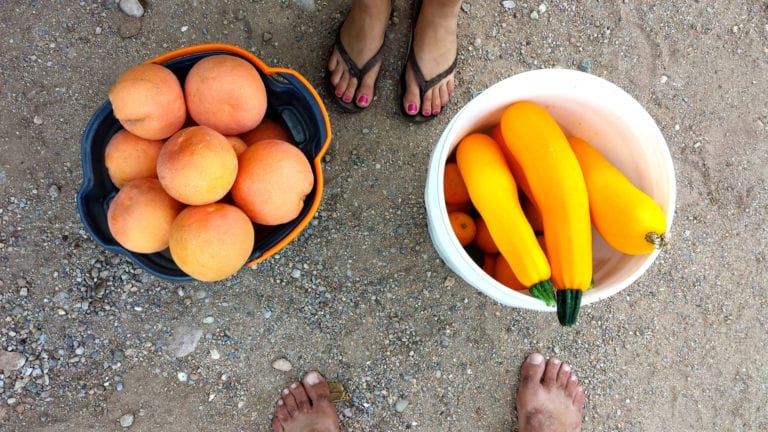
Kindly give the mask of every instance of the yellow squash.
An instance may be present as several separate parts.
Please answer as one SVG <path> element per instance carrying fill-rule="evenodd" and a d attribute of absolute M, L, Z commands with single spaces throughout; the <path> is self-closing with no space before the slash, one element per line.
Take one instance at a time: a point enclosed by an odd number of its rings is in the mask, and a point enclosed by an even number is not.
<path fill-rule="evenodd" d="M 666 216 L 659 205 L 648 195 L 633 185 L 627 177 L 613 165 L 597 150 L 584 140 L 577 137 L 569 137 L 568 140 L 580 164 L 585 180 L 588 192 L 592 222 L 596 229 L 607 243 L 620 252 L 631 255 L 640 255 L 649 253 L 667 244 L 666 235 Z"/>
<path fill-rule="evenodd" d="M 462 139 L 456 150 L 456 160 L 473 204 L 483 219 L 493 240 L 519 280 L 530 291 L 533 296 L 542 300 L 549 305 L 554 305 L 554 296 L 552 290 L 550 266 L 546 256 L 537 241 L 536 236 L 525 216 L 519 202 L 516 183 L 511 173 L 502 150 L 493 138 L 485 134 L 473 133 Z"/>
<path fill-rule="evenodd" d="M 557 294 L 558 318 L 562 325 L 572 325 L 576 322 L 581 302 L 582 293 L 592 286 L 592 237 L 587 190 L 580 166 L 563 132 L 555 120 L 543 107 L 529 101 L 521 101 L 512 104 L 504 110 L 500 123 L 502 138 L 510 154 L 517 162 L 530 190 L 531 198 L 541 214 L 546 247 L 552 272 L 552 278 Z"/>

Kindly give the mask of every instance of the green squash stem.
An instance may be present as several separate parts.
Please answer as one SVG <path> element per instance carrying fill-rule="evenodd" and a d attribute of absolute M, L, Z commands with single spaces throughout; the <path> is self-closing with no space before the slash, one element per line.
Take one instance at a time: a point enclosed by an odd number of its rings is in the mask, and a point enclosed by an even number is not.
<path fill-rule="evenodd" d="M 577 319 L 581 304 L 582 296 L 582 291 L 577 289 L 565 289 L 557 291 L 557 313 L 560 324 L 564 326 L 571 326 L 575 324 Z"/>
<path fill-rule="evenodd" d="M 532 296 L 544 302 L 548 306 L 555 306 L 556 303 L 555 298 L 554 289 L 551 280 L 546 280 L 538 283 L 528 288 L 531 295 Z"/>

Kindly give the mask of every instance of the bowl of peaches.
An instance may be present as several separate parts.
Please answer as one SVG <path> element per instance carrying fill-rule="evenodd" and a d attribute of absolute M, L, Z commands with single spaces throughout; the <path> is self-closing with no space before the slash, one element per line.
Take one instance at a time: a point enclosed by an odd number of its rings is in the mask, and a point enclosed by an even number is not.
<path fill-rule="evenodd" d="M 202 44 L 173 51 L 125 70 L 113 81 L 107 100 L 95 112 L 85 128 L 81 142 L 83 181 L 77 196 L 77 208 L 83 224 L 94 240 L 106 250 L 127 256 L 141 268 L 162 279 L 177 281 L 198 280 L 208 282 L 223 280 L 270 257 L 294 239 L 310 223 L 320 203 L 323 187 L 321 160 L 331 140 L 330 122 L 320 97 L 306 79 L 294 70 L 269 66 L 248 51 L 228 44 Z"/>

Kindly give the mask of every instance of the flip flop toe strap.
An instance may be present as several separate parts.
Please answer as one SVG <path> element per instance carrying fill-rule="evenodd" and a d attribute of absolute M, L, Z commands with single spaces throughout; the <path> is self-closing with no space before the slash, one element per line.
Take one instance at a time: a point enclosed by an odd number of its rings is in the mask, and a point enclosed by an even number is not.
<path fill-rule="evenodd" d="M 381 54 L 383 47 L 383 43 L 374 56 L 369 59 L 362 67 L 359 67 L 349 55 L 342 44 L 339 31 L 335 44 L 336 49 L 346 64 L 348 68 L 350 76 L 357 79 L 364 77 L 372 68 L 378 64 L 381 59 Z"/>
<path fill-rule="evenodd" d="M 419 87 L 421 97 L 423 98 L 424 93 L 438 84 L 444 79 L 454 72 L 457 65 L 457 56 L 451 65 L 445 70 L 436 76 L 428 80 L 425 77 L 415 57 L 413 50 L 411 50 L 410 56 L 410 63 Z"/>

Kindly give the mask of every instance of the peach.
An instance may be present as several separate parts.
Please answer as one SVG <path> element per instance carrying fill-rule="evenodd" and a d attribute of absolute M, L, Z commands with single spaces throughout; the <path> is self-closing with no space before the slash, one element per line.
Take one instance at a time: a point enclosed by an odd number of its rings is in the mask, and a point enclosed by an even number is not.
<path fill-rule="evenodd" d="M 184 206 L 167 194 L 158 180 L 153 178 L 140 178 L 127 183 L 115 196 L 108 207 L 107 218 L 108 224 L 111 234 L 119 244 L 129 251 L 140 253 L 152 253 L 161 251 L 168 247 L 171 228 L 172 223 Z"/>
<path fill-rule="evenodd" d="M 288 222 L 299 215 L 303 207 L 305 198 L 312 190 L 314 183 L 314 175 L 309 161 L 298 148 L 287 142 L 279 140 L 262 140 L 251 145 L 239 157 L 239 171 L 231 191 L 231 195 L 236 205 L 242 209 L 254 222 L 265 225 L 276 225 Z"/>
<path fill-rule="evenodd" d="M 248 147 L 246 143 L 239 137 L 234 135 L 226 136 L 226 138 L 230 143 L 238 156 Z"/>
<path fill-rule="evenodd" d="M 168 68 L 157 64 L 148 63 L 138 65 L 124 72 L 113 85 L 109 92 L 109 99 L 112 105 L 114 115 L 125 128 L 136 135 L 149 140 L 158 140 L 167 138 L 180 129 L 186 120 L 187 113 L 184 96 L 181 84 L 176 76 Z"/>
<path fill-rule="evenodd" d="M 208 126 L 225 135 L 237 135 L 255 128 L 262 120 L 266 112 L 267 104 L 266 88 L 258 71 L 253 64 L 239 57 L 225 54 L 207 56 L 198 61 L 190 70 L 184 84 L 184 91 L 188 110 L 192 118 L 200 125 Z"/>
<path fill-rule="evenodd" d="M 117 188 L 121 188 L 130 181 L 140 178 L 157 178 L 156 165 L 158 155 L 163 144 L 163 140 L 148 140 L 131 133 L 125 129 L 120 129 L 109 141 L 105 149 L 105 164 L 110 178 Z"/>
<path fill-rule="evenodd" d="M 179 131 L 168 139 L 161 149 L 157 161 L 157 172 L 159 181 L 170 195 L 181 202 L 192 205 L 200 205 L 215 202 L 227 194 L 234 182 L 238 171 L 238 160 L 234 149 L 225 136 L 206 126 L 192 126 Z"/>
<path fill-rule="evenodd" d="M 222 203 L 214 203 L 200 206 L 190 206 L 183 210 L 173 222 L 169 240 L 169 248 L 172 258 L 179 268 L 194 278 L 203 281 L 215 281 L 224 279 L 234 274 L 245 264 L 253 250 L 255 238 L 253 224 L 245 213 L 233 205 Z"/>
<path fill-rule="evenodd" d="M 287 130 L 278 122 L 269 118 L 264 118 L 257 127 L 240 135 L 245 144 L 249 146 L 256 142 L 267 139 L 277 139 L 288 142 L 293 142 Z"/>

